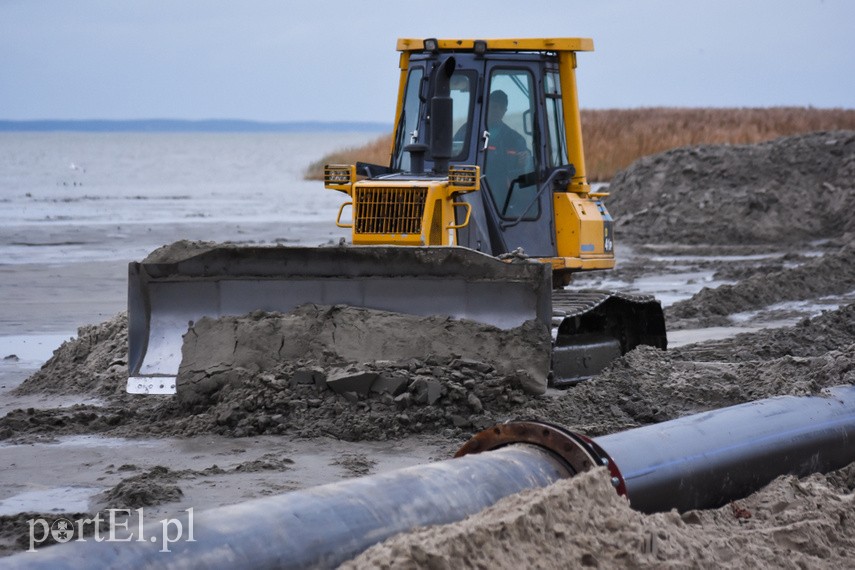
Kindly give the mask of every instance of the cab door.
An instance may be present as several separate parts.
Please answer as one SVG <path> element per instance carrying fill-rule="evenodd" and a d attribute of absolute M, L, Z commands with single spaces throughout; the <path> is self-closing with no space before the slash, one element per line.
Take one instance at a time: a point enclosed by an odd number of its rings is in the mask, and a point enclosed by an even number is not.
<path fill-rule="evenodd" d="M 486 77 L 482 110 L 479 150 L 483 167 L 482 188 L 486 208 L 490 211 L 493 224 L 492 241 L 494 255 L 521 247 L 527 255 L 534 257 L 554 257 L 556 253 L 553 225 L 553 211 L 551 190 L 542 187 L 547 160 L 544 127 L 542 86 L 538 79 L 543 73 L 541 62 L 487 61 L 485 73 Z"/>

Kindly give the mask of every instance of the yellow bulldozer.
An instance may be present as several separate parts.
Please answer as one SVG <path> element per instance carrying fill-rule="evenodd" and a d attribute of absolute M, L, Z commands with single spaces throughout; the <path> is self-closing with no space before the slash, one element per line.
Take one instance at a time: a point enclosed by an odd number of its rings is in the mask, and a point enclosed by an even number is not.
<path fill-rule="evenodd" d="M 256 310 L 285 312 L 305 303 L 341 304 L 420 315 L 441 315 L 478 321 L 508 330 L 533 319 L 552 329 L 552 386 L 566 385 L 588 377 L 639 344 L 666 348 L 664 316 L 659 302 L 649 296 L 568 288 L 574 272 L 614 268 L 614 223 L 603 202 L 606 193 L 594 191 L 587 181 L 575 74 L 578 52 L 593 51 L 593 41 L 586 38 L 520 39 L 399 39 L 400 75 L 393 141 L 388 164 L 326 165 L 324 187 L 347 194 L 335 223 L 351 230 L 352 245 L 337 247 L 209 247 L 129 265 L 129 391 L 136 393 L 174 393 L 183 333 L 202 316 L 240 315 Z"/>

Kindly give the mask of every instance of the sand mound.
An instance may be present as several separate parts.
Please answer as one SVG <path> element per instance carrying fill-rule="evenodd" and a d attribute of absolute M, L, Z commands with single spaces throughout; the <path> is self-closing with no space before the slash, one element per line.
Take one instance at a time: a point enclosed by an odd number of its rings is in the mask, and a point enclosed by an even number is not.
<path fill-rule="evenodd" d="M 122 312 L 109 321 L 96 325 L 89 325 L 79 328 L 77 337 L 65 342 L 53 352 L 53 356 L 36 373 L 31 376 L 15 391 L 19 394 L 46 393 L 98 395 L 103 396 L 122 396 L 125 390 L 127 377 L 127 315 Z"/>
<path fill-rule="evenodd" d="M 475 361 L 489 363 L 501 375 L 527 377 L 519 386 L 536 393 L 545 392 L 550 363 L 551 340 L 547 328 L 533 321 L 508 331 L 479 323 L 442 317 L 421 317 L 353 307 L 304 305 L 286 314 L 257 312 L 243 317 L 202 318 L 185 335 L 178 377 L 179 400 L 188 405 L 207 404 L 213 395 L 226 384 L 236 383 L 260 371 L 273 371 L 277 366 L 291 364 L 298 360 L 323 369 L 357 367 L 381 367 L 419 360 L 434 359 L 445 363 Z M 338 392 L 358 391 L 346 386 Z M 335 388 L 330 377 L 330 387 Z"/>
<path fill-rule="evenodd" d="M 525 400 L 524 391 L 542 393 L 546 387 L 551 345 L 548 330 L 532 321 L 508 332 L 474 322 L 435 317 L 428 318 L 350 307 L 320 307 L 308 304 L 287 314 L 258 312 L 247 316 L 200 320 L 186 335 L 177 383 L 178 403 L 183 414 L 192 413 L 194 428 L 236 435 L 295 432 L 302 436 L 330 435 L 347 440 L 394 438 L 411 433 L 434 432 L 457 428 L 487 427 L 516 403 Z"/>
<path fill-rule="evenodd" d="M 177 473 L 162 466 L 156 466 L 148 471 L 125 479 L 102 494 L 102 499 L 106 504 L 108 508 L 131 509 L 156 505 L 163 503 L 180 500 L 183 495 L 182 490 L 174 483 L 180 477 Z"/>
<path fill-rule="evenodd" d="M 615 362 L 594 379 L 567 390 L 533 396 L 520 389 L 520 378 L 503 374 L 485 360 L 469 360 L 450 355 L 398 361 L 376 361 L 340 367 L 338 358 L 321 352 L 324 361 L 303 356 L 262 367 L 246 365 L 234 372 L 234 382 L 227 382 L 201 400 L 182 402 L 171 396 L 132 397 L 123 393 L 125 378 L 120 374 L 100 374 L 94 369 L 74 370 L 79 343 L 90 343 L 89 336 L 64 344 L 48 365 L 53 372 L 40 371 L 21 387 L 27 391 L 56 389 L 56 385 L 41 380 L 58 370 L 68 371 L 69 377 L 94 378 L 98 380 L 66 383 L 64 389 L 81 394 L 105 394 L 106 406 L 80 405 L 57 409 L 17 410 L 0 419 L 0 437 L 28 441 L 74 433 L 106 433 L 129 436 L 220 434 L 234 436 L 285 434 L 306 437 L 329 435 L 352 441 L 394 439 L 414 433 L 430 433 L 459 443 L 478 429 L 515 417 L 537 417 L 595 436 L 679 417 L 687 414 L 776 395 L 816 393 L 825 387 L 855 383 L 855 304 L 785 328 L 740 335 L 732 339 L 695 344 L 667 352 L 641 346 Z M 95 328 L 94 337 L 101 340 L 92 348 L 107 355 L 124 333 L 114 320 Z M 352 389 L 333 391 L 327 381 L 343 377 Z"/>
<path fill-rule="evenodd" d="M 592 471 L 544 488 L 520 493 L 460 522 L 398 535 L 372 548 L 341 568 L 556 568 L 593 567 L 648 568 L 699 566 L 704 568 L 721 566 L 799 568 L 848 566 L 855 543 L 850 527 L 855 501 L 851 487 L 855 464 L 826 476 L 816 475 L 800 480 L 786 475 L 746 499 L 715 510 L 647 515 L 634 511 L 613 490 L 605 470 Z"/>
<path fill-rule="evenodd" d="M 227 244 L 209 241 L 180 240 L 160 247 L 151 252 L 143 261 L 143 263 L 171 263 L 186 259 L 190 256 L 200 254 L 215 248 L 221 247 Z"/>
<path fill-rule="evenodd" d="M 109 431 L 116 435 L 191 435 L 213 433 L 234 436 L 287 433 L 303 437 L 332 436 L 347 440 L 383 440 L 418 433 L 444 434 L 462 441 L 468 433 L 508 418 L 514 408 L 528 399 L 527 392 L 544 391 L 549 364 L 549 332 L 533 322 L 507 332 L 477 323 L 435 317 L 425 318 L 356 308 L 304 306 L 286 315 L 257 313 L 240 318 L 201 319 L 185 338 L 184 357 L 178 380 L 178 396 L 133 397 L 124 393 L 126 377 L 126 319 L 123 314 L 101 325 L 81 329 L 81 336 L 64 344 L 41 370 L 21 384 L 20 393 L 55 392 L 104 397 L 105 405 L 78 405 L 59 409 L 15 410 L 0 420 L 0 438 L 49 439 L 72 433 Z M 61 385 L 48 380 L 57 378 L 69 379 Z"/>
<path fill-rule="evenodd" d="M 184 435 L 215 433 L 237 437 L 261 434 L 291 434 L 302 437 L 331 436 L 348 441 L 393 439 L 415 433 L 432 433 L 461 438 L 471 430 L 485 427 L 507 417 L 514 407 L 528 398 L 523 390 L 485 363 L 429 359 L 425 361 L 414 360 L 407 363 L 385 363 L 366 365 L 351 369 L 334 369 L 331 374 L 343 373 L 348 378 L 391 386 L 391 392 L 367 388 L 337 393 L 328 387 L 327 380 L 336 378 L 311 361 L 281 364 L 267 371 L 243 375 L 236 373 L 204 405 L 175 403 L 170 411 L 175 417 L 163 425 L 172 433 Z"/>
<path fill-rule="evenodd" d="M 680 148 L 640 159 L 615 176 L 609 188 L 610 194 L 607 204 L 616 221 L 616 239 L 639 242 L 686 244 L 691 243 L 733 244 L 750 243 L 803 243 L 855 231 L 855 217 L 846 214 L 855 210 L 855 132 L 840 131 L 805 134 L 754 145 L 718 145 Z"/>
<path fill-rule="evenodd" d="M 759 272 L 734 285 L 723 285 L 714 289 L 705 288 L 689 299 L 675 303 L 667 309 L 666 314 L 669 329 L 684 328 L 688 325 L 697 326 L 708 326 L 718 324 L 729 324 L 725 316 L 746 311 L 760 309 L 778 302 L 818 298 L 822 296 L 847 293 L 855 289 L 855 247 L 848 245 L 836 252 L 827 254 L 798 266 L 768 273 Z"/>
<path fill-rule="evenodd" d="M 778 395 L 802 395 L 818 393 L 822 388 L 855 383 L 855 342 L 852 317 L 855 312 L 854 304 L 786 328 L 739 335 L 729 340 L 700 343 L 665 352 L 646 346 L 638 347 L 605 369 L 600 375 L 558 396 L 530 400 L 517 411 L 520 416 L 544 418 L 591 435 L 599 435 L 676 418 L 688 414 Z M 819 342 L 793 355 L 792 347 L 801 346 L 807 336 L 814 334 Z"/>
<path fill-rule="evenodd" d="M 855 344 L 855 304 L 851 304 L 834 311 L 827 311 L 812 319 L 804 319 L 792 327 L 764 330 L 749 334 L 743 333 L 727 339 L 708 341 L 677 348 L 669 352 L 683 360 L 711 362 L 719 361 L 740 362 L 755 360 L 769 360 L 788 356 L 797 357 L 816 357 Z"/>

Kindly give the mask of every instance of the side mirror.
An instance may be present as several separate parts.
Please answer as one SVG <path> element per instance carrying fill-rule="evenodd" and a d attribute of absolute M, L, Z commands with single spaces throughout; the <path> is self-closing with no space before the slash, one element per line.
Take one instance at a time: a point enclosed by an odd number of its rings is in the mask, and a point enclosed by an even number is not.
<path fill-rule="evenodd" d="M 576 173 L 575 165 L 569 164 L 565 164 L 554 168 L 548 177 L 547 181 L 551 183 L 553 192 L 564 192 Z"/>

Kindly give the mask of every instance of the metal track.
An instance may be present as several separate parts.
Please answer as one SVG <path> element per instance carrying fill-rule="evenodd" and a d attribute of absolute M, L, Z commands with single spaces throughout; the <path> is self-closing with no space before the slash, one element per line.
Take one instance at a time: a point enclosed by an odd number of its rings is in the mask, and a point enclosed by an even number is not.
<path fill-rule="evenodd" d="M 562 319 L 581 315 L 594 309 L 602 304 L 608 299 L 612 297 L 621 299 L 631 303 L 643 304 L 657 302 L 655 296 L 628 293 L 615 291 L 591 290 L 579 290 L 559 289 L 553 291 L 552 297 L 554 318 L 558 316 Z"/>
<path fill-rule="evenodd" d="M 660 303 L 653 296 L 611 291 L 558 289 L 552 292 L 553 386 L 569 385 L 588 378 L 596 374 L 616 358 L 628 352 L 639 345 L 650 345 L 664 350 L 668 346 L 663 313 Z"/>

